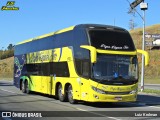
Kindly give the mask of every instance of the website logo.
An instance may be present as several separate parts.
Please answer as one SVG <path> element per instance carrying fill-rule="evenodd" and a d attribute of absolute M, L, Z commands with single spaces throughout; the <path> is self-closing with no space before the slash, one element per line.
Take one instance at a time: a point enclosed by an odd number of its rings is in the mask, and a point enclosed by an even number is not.
<path fill-rule="evenodd" d="M 15 7 L 15 1 L 7 1 L 6 5 L 4 7 L 3 5 L 1 9 L 2 11 L 5 10 L 9 11 L 12 10 L 17 10 L 15 11 L 19 10 L 19 7 Z"/>
<path fill-rule="evenodd" d="M 11 117 L 11 112 L 2 112 L 2 117 Z"/>

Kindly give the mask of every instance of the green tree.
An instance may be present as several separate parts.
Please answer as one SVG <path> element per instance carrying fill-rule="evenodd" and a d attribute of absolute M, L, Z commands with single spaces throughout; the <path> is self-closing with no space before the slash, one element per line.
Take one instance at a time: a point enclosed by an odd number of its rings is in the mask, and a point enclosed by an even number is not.
<path fill-rule="evenodd" d="M 9 50 L 13 50 L 14 49 L 14 45 L 13 44 L 9 44 L 7 48 Z"/>

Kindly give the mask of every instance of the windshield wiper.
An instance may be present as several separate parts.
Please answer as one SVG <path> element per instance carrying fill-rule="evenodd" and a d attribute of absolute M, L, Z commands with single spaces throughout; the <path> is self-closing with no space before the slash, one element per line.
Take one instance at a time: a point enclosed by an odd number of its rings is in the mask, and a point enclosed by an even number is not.
<path fill-rule="evenodd" d="M 112 80 L 116 80 L 119 79 L 117 80 L 121 79 L 125 79 L 121 76 L 116 77 L 112 78 Z"/>
<path fill-rule="evenodd" d="M 127 78 L 120 76 L 114 78 L 111 80 L 115 80 L 122 81 L 120 80 L 127 81 L 134 81 L 138 80 L 132 77 L 128 78 Z"/>
<path fill-rule="evenodd" d="M 100 83 L 104 83 L 107 82 L 112 81 L 112 78 L 106 78 L 106 76 L 101 77 L 103 76 L 99 77 L 93 77 L 96 81 Z"/>

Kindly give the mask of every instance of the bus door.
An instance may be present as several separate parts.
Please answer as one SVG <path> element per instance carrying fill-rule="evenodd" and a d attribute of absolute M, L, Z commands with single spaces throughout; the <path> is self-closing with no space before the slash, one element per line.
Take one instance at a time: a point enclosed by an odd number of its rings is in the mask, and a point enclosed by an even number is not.
<path fill-rule="evenodd" d="M 80 81 L 81 86 L 80 84 L 81 97 L 81 100 L 88 100 L 89 96 L 89 89 L 88 91 L 89 80 L 87 79 L 81 78 Z"/>
<path fill-rule="evenodd" d="M 80 86 L 81 96 L 81 100 L 88 100 L 89 96 L 89 92 L 88 88 L 89 84 L 89 79 L 90 71 L 89 73 L 90 69 L 90 63 L 87 61 L 83 61 L 82 64 L 82 76 L 83 76 L 80 80 Z"/>
<path fill-rule="evenodd" d="M 56 74 L 54 74 L 54 65 L 56 54 L 55 56 L 55 51 L 53 48 L 49 53 L 51 57 L 50 59 L 49 66 L 49 76 L 48 74 L 49 78 L 48 85 L 48 90 L 47 88 L 48 92 L 49 95 L 54 95 L 55 94 L 54 91 L 55 93 L 54 87 L 54 83 L 55 85 L 54 81 L 56 77 Z"/>
<path fill-rule="evenodd" d="M 48 88 L 49 90 L 50 76 L 49 77 L 50 70 L 49 63 L 41 63 L 41 85 L 42 93 L 49 94 Z"/>
<path fill-rule="evenodd" d="M 48 85 L 48 94 L 50 95 L 54 94 L 52 93 L 53 87 L 53 83 L 54 77 L 51 73 L 50 78 Z"/>

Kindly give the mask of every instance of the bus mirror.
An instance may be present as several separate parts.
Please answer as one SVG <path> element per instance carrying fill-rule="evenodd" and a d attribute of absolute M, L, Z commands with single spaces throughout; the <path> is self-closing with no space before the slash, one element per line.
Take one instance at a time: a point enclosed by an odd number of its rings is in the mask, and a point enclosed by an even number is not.
<path fill-rule="evenodd" d="M 147 52 L 143 50 L 137 49 L 137 52 L 143 54 L 145 57 L 145 65 L 146 67 L 149 63 L 149 56 L 148 52 Z"/>
<path fill-rule="evenodd" d="M 90 51 L 91 61 L 91 63 L 96 63 L 97 59 L 97 55 L 96 48 L 92 46 L 85 45 L 81 45 L 80 47 L 86 49 Z"/>

